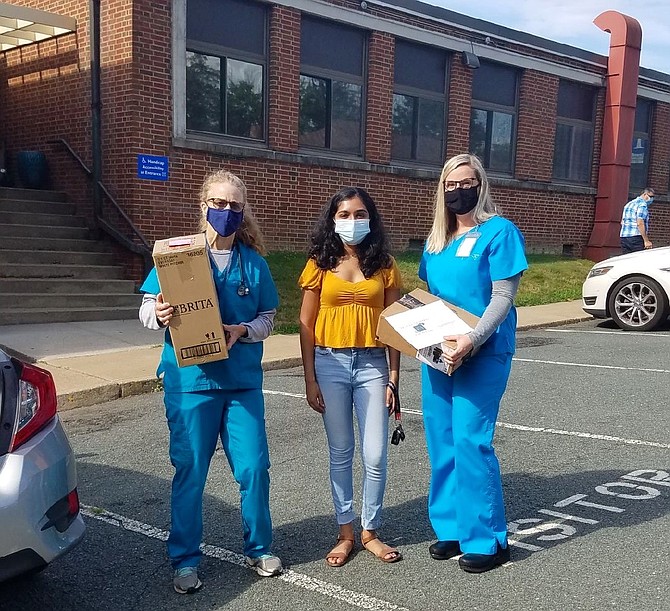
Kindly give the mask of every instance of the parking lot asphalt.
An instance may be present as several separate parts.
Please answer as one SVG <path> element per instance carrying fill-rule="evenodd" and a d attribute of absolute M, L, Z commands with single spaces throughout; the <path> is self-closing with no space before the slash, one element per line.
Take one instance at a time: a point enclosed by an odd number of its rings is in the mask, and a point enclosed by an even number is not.
<path fill-rule="evenodd" d="M 404 561 L 385 566 L 361 548 L 346 566 L 332 570 L 322 560 L 337 536 L 329 492 L 326 444 L 320 418 L 305 405 L 301 368 L 267 371 L 265 379 L 267 425 L 272 457 L 272 508 L 276 550 L 288 568 L 279 579 L 261 579 L 241 565 L 241 522 L 237 487 L 220 450 L 214 457 L 205 496 L 205 556 L 200 568 L 205 587 L 195 595 L 181 598 L 172 591 L 164 541 L 169 525 L 170 466 L 161 393 L 152 393 L 61 414 L 77 457 L 81 500 L 86 509 L 87 535 L 83 544 L 36 577 L 0 587 L 0 609 L 162 609 L 301 610 L 353 609 L 430 611 L 506 609 L 548 611 L 621 609 L 670 610 L 670 364 L 670 328 L 651 333 L 625 333 L 606 323 L 591 322 L 520 332 L 511 379 L 501 409 L 495 442 L 502 467 L 512 562 L 480 576 L 463 573 L 455 561 L 431 561 L 426 548 L 435 540 L 427 518 L 426 497 L 429 473 L 421 416 L 419 363 L 403 358 L 400 390 L 407 441 L 389 449 L 389 470 L 382 537 L 402 549 Z"/>

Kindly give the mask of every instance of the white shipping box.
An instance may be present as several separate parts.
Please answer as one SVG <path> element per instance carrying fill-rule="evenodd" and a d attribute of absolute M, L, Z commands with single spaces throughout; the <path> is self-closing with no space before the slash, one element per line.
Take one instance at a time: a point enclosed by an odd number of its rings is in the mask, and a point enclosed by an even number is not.
<path fill-rule="evenodd" d="M 178 366 L 198 365 L 228 358 L 218 300 L 204 233 L 155 241 L 153 255 L 160 287 L 164 300 L 174 307 L 174 312 L 169 328 Z"/>
<path fill-rule="evenodd" d="M 382 311 L 377 328 L 377 339 L 407 355 L 415 358 L 451 376 L 456 367 L 446 364 L 441 358 L 445 347 L 455 347 L 455 342 L 443 342 L 443 336 L 464 334 L 473 329 L 479 321 L 477 317 L 421 289 L 415 289 Z"/>

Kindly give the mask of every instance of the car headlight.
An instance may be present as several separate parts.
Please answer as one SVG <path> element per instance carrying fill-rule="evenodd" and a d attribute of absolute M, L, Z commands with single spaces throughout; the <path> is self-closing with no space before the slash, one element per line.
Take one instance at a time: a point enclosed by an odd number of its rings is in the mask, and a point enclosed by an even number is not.
<path fill-rule="evenodd" d="M 597 267 L 592 268 L 587 277 L 587 279 L 590 278 L 601 276 L 606 274 L 614 267 L 612 266 L 606 266 L 602 267 Z"/>

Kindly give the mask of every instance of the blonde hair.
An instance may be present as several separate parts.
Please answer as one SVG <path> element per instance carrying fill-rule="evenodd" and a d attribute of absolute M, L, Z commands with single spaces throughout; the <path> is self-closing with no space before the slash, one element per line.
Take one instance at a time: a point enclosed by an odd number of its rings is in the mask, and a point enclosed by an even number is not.
<path fill-rule="evenodd" d="M 200 201 L 206 203 L 207 196 L 212 185 L 220 183 L 227 183 L 232 185 L 239 189 L 243 196 L 243 203 L 245 204 L 243 220 L 241 225 L 235 234 L 235 239 L 256 251 L 263 256 L 267 254 L 262 234 L 247 199 L 247 188 L 243 181 L 236 175 L 226 170 L 218 170 L 211 173 L 206 177 L 200 190 Z M 202 210 L 199 221 L 198 230 L 204 232 L 207 226 L 206 210 Z"/>
<path fill-rule="evenodd" d="M 453 240 L 457 227 L 456 215 L 446 207 L 445 202 L 444 182 L 447 176 L 457 168 L 464 165 L 470 166 L 479 182 L 478 201 L 473 211 L 473 219 L 478 224 L 482 223 L 492 217 L 497 215 L 498 211 L 491 197 L 488 179 L 482 163 L 475 155 L 467 154 L 459 154 L 446 161 L 441 173 L 434 200 L 434 214 L 433 223 L 425 245 L 428 253 L 439 253 Z"/>

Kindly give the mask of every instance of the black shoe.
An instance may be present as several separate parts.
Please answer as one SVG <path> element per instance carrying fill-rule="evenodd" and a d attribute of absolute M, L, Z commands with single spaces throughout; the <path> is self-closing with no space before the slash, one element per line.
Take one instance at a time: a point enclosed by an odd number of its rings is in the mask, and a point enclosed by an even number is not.
<path fill-rule="evenodd" d="M 460 546 L 458 541 L 438 541 L 429 547 L 429 552 L 431 557 L 436 560 L 446 560 L 461 554 Z"/>
<path fill-rule="evenodd" d="M 469 553 L 465 554 L 459 558 L 459 565 L 462 570 L 473 573 L 480 573 L 485 572 L 499 565 L 502 565 L 510 560 L 510 554 L 509 545 L 502 549 L 498 543 L 496 554 L 475 554 Z"/>

